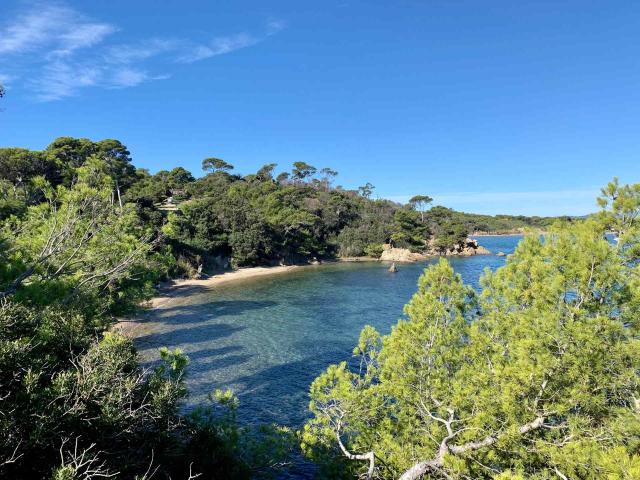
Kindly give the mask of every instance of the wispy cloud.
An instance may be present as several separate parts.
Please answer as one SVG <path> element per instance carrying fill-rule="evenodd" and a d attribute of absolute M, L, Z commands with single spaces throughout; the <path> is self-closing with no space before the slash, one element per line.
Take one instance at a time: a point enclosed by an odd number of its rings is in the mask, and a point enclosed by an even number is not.
<path fill-rule="evenodd" d="M 226 54 L 231 52 L 257 44 L 261 39 L 245 33 L 241 33 L 236 35 L 216 38 L 206 45 L 195 45 L 191 51 L 178 58 L 180 62 L 189 63 L 220 55 Z"/>
<path fill-rule="evenodd" d="M 229 36 L 219 37 L 212 39 L 208 44 L 198 45 L 194 45 L 189 52 L 179 58 L 180 62 L 189 63 L 220 55 L 227 54 L 237 50 L 249 47 L 257 44 L 263 41 L 268 37 L 277 33 L 282 30 L 285 26 L 283 21 L 271 19 L 267 22 L 265 32 L 261 35 L 255 35 L 247 33 L 241 33 Z"/>
<path fill-rule="evenodd" d="M 160 56 L 164 54 L 169 54 L 180 50 L 183 42 L 179 40 L 173 39 L 151 38 L 153 39 L 146 39 L 137 43 L 123 44 L 113 45 L 106 48 L 103 57 L 106 62 L 113 63 L 128 64 L 141 62 L 151 58 Z"/>
<path fill-rule="evenodd" d="M 597 209 L 595 200 L 599 193 L 599 188 L 594 188 L 550 191 L 494 192 L 463 192 L 432 194 L 434 205 L 441 205 L 459 210 L 475 213 L 491 214 L 538 215 L 544 216 L 567 215 L 582 215 L 591 213 Z M 405 203 L 414 195 L 392 195 L 385 198 L 398 202 Z"/>
<path fill-rule="evenodd" d="M 91 46 L 100 42 L 107 36 L 116 31 L 116 27 L 107 23 L 93 22 L 74 10 L 63 5 L 39 4 L 30 11 L 18 16 L 14 21 L 0 30 L 0 55 L 13 54 L 23 54 L 35 51 L 41 48 L 46 48 L 52 52 L 65 53 L 70 53 L 75 50 Z"/>
<path fill-rule="evenodd" d="M 40 76 L 29 82 L 29 86 L 34 90 L 37 99 L 43 101 L 50 101 L 74 95 L 78 89 L 85 87 L 95 86 L 101 81 L 102 73 L 98 67 L 94 67 L 87 65 L 73 65 L 63 60 L 55 60 L 45 64 L 40 72 Z"/>
<path fill-rule="evenodd" d="M 281 30 L 285 25 L 279 20 L 268 20 L 261 34 L 243 32 L 230 35 L 213 37 L 210 41 L 194 42 L 188 39 L 155 37 L 127 43 L 114 44 L 111 40 L 118 27 L 109 23 L 97 21 L 62 3 L 34 4 L 27 12 L 16 15 L 12 21 L 0 26 L 0 80 L 4 83 L 16 83 L 31 91 L 37 100 L 50 101 L 76 95 L 84 88 L 90 87 L 113 88 L 124 88 L 136 86 L 149 81 L 170 78 L 168 71 L 178 64 L 192 63 L 255 45 Z M 29 78 L 23 83 L 19 83 L 20 78 Z"/>

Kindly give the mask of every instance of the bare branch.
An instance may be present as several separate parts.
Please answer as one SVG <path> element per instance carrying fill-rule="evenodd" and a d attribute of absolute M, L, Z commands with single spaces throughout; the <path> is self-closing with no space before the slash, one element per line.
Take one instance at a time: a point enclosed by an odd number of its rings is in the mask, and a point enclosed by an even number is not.
<path fill-rule="evenodd" d="M 350 460 L 369 461 L 369 466 L 365 478 L 368 480 L 372 478 L 374 473 L 375 465 L 375 456 L 373 450 L 363 454 L 354 454 L 348 451 L 344 445 L 341 438 L 341 429 L 342 425 L 341 420 L 338 420 L 336 426 L 336 437 L 340 448 L 344 456 Z"/>
<path fill-rule="evenodd" d="M 447 453 L 458 455 L 462 455 L 466 453 L 479 450 L 495 444 L 499 439 L 499 435 L 490 435 L 481 440 L 469 442 L 462 445 L 448 445 L 450 434 L 442 442 L 438 453 L 434 459 L 428 461 L 418 462 L 401 475 L 400 480 L 415 480 L 430 472 L 439 472 L 444 475 L 442 468 L 444 464 L 444 458 Z M 523 425 L 518 429 L 519 433 L 523 435 L 527 433 L 540 428 L 544 425 L 545 417 L 539 416 L 531 422 Z"/>

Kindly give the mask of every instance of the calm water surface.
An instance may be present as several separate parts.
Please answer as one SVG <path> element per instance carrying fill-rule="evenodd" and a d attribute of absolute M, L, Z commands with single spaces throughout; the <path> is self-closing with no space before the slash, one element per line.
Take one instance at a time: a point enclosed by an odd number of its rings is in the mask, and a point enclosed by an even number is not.
<path fill-rule="evenodd" d="M 188 372 L 189 407 L 206 402 L 207 394 L 217 388 L 231 388 L 240 398 L 239 418 L 246 422 L 273 422 L 298 428 L 307 417 L 308 389 L 311 382 L 331 364 L 348 359 L 363 326 L 369 323 L 385 334 L 402 315 L 402 308 L 415 292 L 417 279 L 425 267 L 433 261 L 416 264 L 401 264 L 397 274 L 388 273 L 384 264 L 374 262 L 360 263 L 338 263 L 305 268 L 277 276 L 254 279 L 206 290 L 190 287 L 185 290 L 184 295 L 165 306 L 142 314 L 143 328 L 136 342 L 143 358 L 150 366 L 158 359 L 158 347 L 181 348 L 191 360 Z M 504 257 L 488 255 L 465 258 L 451 258 L 450 262 L 465 281 L 477 287 L 479 277 L 486 267 L 494 269 L 504 264 Z M 512 253 L 520 237 L 516 236 L 480 237 L 478 242 L 493 252 Z"/>

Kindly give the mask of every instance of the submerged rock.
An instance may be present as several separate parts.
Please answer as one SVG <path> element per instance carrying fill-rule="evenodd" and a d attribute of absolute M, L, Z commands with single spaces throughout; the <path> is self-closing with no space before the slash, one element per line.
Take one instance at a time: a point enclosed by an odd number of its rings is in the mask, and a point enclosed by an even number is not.
<path fill-rule="evenodd" d="M 398 270 L 395 263 L 394 261 L 388 270 L 389 272 L 394 273 L 398 272 Z"/>
<path fill-rule="evenodd" d="M 496 256 L 503 257 L 507 255 L 503 252 L 501 251 L 497 253 Z"/>

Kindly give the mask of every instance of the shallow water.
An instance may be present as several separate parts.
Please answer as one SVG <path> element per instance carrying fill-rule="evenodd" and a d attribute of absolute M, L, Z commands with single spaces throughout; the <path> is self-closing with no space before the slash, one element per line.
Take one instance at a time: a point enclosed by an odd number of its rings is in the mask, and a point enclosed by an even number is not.
<path fill-rule="evenodd" d="M 388 333 L 391 327 L 402 315 L 402 308 L 415 292 L 417 280 L 424 268 L 435 260 L 416 264 L 400 264 L 398 274 L 387 272 L 388 265 L 375 262 L 359 263 L 337 263 L 299 269 L 286 274 L 258 278 L 205 290 L 188 286 L 181 297 L 168 305 L 142 314 L 143 329 L 136 341 L 144 361 L 150 366 L 157 361 L 159 347 L 181 348 L 191 360 L 188 371 L 189 407 L 206 402 L 207 394 L 218 388 L 231 388 L 240 398 L 239 418 L 245 422 L 273 422 L 294 427 L 300 426 L 307 416 L 308 390 L 310 383 L 330 364 L 349 359 L 362 327 L 369 323 L 383 333 Z M 450 262 L 463 279 L 477 288 L 479 277 L 485 268 L 494 269 L 504 264 L 504 257 L 488 255 L 463 258 L 450 258 Z M 493 252 L 511 253 L 521 237 L 517 236 L 479 237 L 479 243 Z"/>

